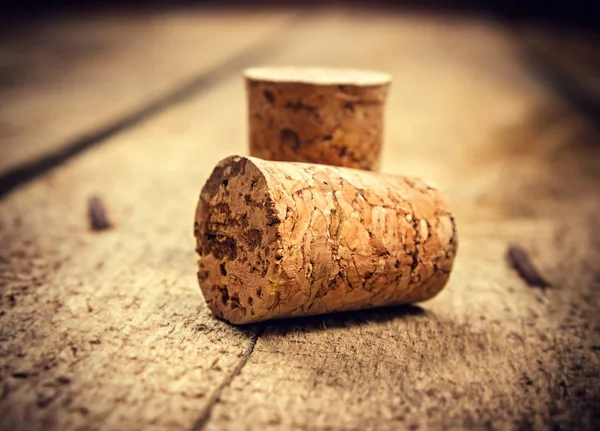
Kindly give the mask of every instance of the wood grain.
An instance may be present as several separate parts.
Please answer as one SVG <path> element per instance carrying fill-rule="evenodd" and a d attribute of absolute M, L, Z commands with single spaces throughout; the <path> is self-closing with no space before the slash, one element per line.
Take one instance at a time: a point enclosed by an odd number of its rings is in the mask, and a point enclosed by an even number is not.
<path fill-rule="evenodd" d="M 383 171 L 429 177 L 450 195 L 462 239 L 450 284 L 444 292 L 420 308 L 397 308 L 285 321 L 238 328 L 211 317 L 196 285 L 192 223 L 199 190 L 218 159 L 247 150 L 243 77 L 224 80 L 194 99 L 189 99 L 32 182 L 0 201 L 0 281 L 3 296 L 0 314 L 0 429 L 261 429 L 569 428 L 592 429 L 599 425 L 599 286 L 600 236 L 597 231 L 599 175 L 598 133 L 593 124 L 542 86 L 515 54 L 517 39 L 492 21 L 441 16 L 322 12 L 285 34 L 286 52 L 273 54 L 271 64 L 318 64 L 374 68 L 390 72 L 395 79 L 390 94 Z M 544 291 L 527 287 L 505 262 L 506 247 L 515 240 L 526 247 L 554 288 Z M 103 195 L 116 227 L 110 231 L 89 232 L 85 200 L 95 192 Z"/>

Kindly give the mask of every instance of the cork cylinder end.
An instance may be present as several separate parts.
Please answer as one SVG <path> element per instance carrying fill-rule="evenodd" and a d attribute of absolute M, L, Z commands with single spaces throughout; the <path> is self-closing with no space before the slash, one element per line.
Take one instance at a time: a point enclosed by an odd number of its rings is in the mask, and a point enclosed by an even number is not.
<path fill-rule="evenodd" d="M 195 233 L 199 258 L 198 279 L 208 306 L 215 315 L 236 324 L 247 323 L 260 319 L 272 300 L 268 281 L 276 256 L 279 234 L 276 227 L 279 223 L 263 174 L 249 158 L 233 156 L 225 159 L 216 166 L 201 192 L 195 219 Z"/>

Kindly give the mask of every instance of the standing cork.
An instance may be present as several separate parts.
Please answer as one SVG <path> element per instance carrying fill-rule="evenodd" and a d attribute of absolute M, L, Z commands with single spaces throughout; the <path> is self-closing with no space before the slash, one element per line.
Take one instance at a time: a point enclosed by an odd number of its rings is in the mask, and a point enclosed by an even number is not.
<path fill-rule="evenodd" d="M 288 317 L 424 301 L 436 295 L 447 283 L 457 248 L 455 224 L 446 199 L 437 189 L 419 179 L 379 174 L 352 169 L 309 164 L 276 162 L 233 156 L 219 163 L 202 189 L 195 219 L 200 285 L 209 307 L 216 315 L 237 324 Z"/>
<path fill-rule="evenodd" d="M 268 160 L 318 163 L 377 171 L 379 167 L 383 135 L 383 112 L 391 77 L 383 73 L 361 70 L 281 67 L 267 68 L 252 68 L 245 71 L 249 111 L 249 131 L 250 155 Z"/>

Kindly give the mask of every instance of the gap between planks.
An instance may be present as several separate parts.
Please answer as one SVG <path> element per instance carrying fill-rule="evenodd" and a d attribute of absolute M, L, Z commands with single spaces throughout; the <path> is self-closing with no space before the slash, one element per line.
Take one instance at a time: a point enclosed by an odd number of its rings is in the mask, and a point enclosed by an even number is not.
<path fill-rule="evenodd" d="M 205 72 L 191 79 L 176 86 L 175 89 L 121 118 L 62 145 L 58 149 L 29 162 L 17 166 L 0 175 L 0 200 L 20 186 L 50 171 L 86 151 L 170 108 L 200 94 L 219 82 L 229 77 L 247 67 L 265 60 L 284 48 L 286 38 L 282 36 L 292 31 L 295 26 L 309 15 L 311 11 L 305 10 L 294 15 L 284 27 L 278 29 L 253 46 L 233 55 Z"/>
<path fill-rule="evenodd" d="M 233 381 L 242 371 L 248 362 L 260 337 L 264 331 L 266 326 L 264 321 L 258 328 L 256 332 L 252 338 L 249 346 L 237 365 L 232 371 L 221 383 L 215 390 L 209 399 L 207 404 L 192 427 L 190 431 L 199 431 L 203 430 L 210 419 L 213 410 L 216 404 L 219 402 L 221 395 L 226 388 L 230 386 Z"/>

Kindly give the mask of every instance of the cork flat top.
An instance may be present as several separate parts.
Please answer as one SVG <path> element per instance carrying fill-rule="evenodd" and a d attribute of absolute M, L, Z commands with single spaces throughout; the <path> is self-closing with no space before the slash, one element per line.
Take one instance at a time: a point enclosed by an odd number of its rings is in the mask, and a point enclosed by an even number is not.
<path fill-rule="evenodd" d="M 385 73 L 371 70 L 340 68 L 308 67 L 282 66 L 275 66 L 273 67 L 258 67 L 246 69 L 244 72 L 245 77 L 253 80 L 260 81 L 294 83 L 301 83 L 321 85 L 348 85 L 365 86 L 382 85 L 390 83 L 392 79 L 390 75 Z"/>

